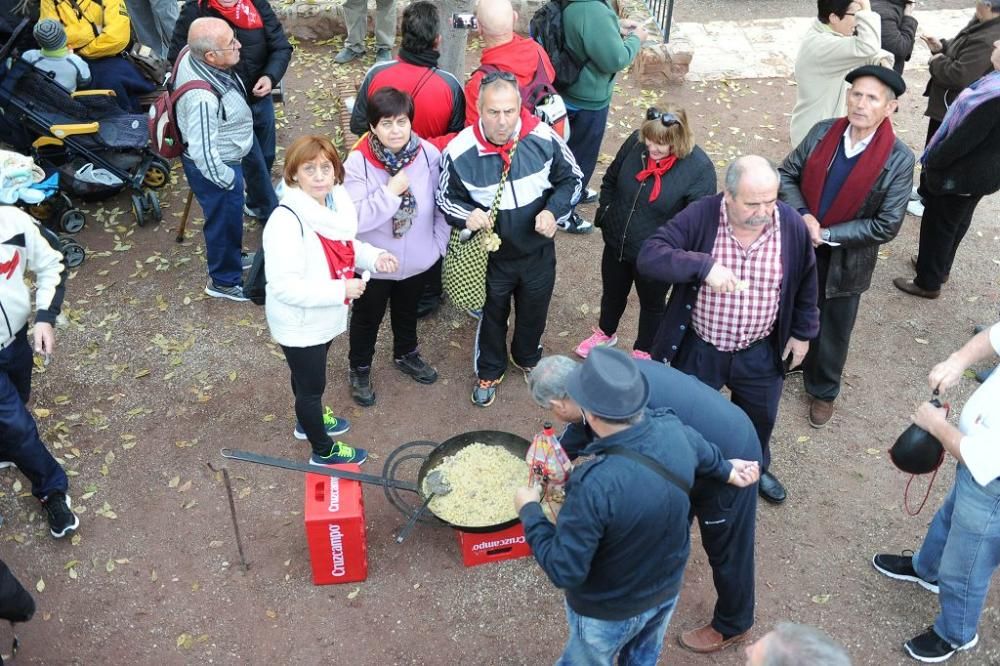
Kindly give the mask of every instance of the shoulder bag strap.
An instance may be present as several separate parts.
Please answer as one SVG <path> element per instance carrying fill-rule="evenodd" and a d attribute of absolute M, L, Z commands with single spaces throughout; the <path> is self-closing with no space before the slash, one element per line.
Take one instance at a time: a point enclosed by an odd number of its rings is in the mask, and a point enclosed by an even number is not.
<path fill-rule="evenodd" d="M 286 209 L 290 211 L 296 219 L 300 226 L 300 233 L 304 238 L 304 227 L 299 216 L 292 208 L 287 205 L 283 204 L 279 204 L 278 206 Z"/>
<path fill-rule="evenodd" d="M 512 167 L 517 148 L 520 140 L 516 138 L 511 150 L 509 164 L 504 167 L 501 174 L 499 185 L 493 200 L 489 214 L 491 224 L 495 222 L 498 214 L 504 188 L 507 178 Z"/>
<path fill-rule="evenodd" d="M 617 445 L 606 448 L 603 453 L 614 455 L 620 455 L 641 464 L 654 472 L 684 492 L 686 495 L 690 493 L 690 488 L 685 481 L 662 465 L 662 464 L 650 457 L 627 448 Z"/>

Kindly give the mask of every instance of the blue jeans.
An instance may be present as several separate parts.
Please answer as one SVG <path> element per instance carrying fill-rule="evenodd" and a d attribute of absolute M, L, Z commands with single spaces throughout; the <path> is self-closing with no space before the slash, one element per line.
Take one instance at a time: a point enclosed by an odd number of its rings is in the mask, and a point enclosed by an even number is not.
<path fill-rule="evenodd" d="M 273 103 L 269 95 L 250 104 L 253 120 L 254 142 L 250 152 L 243 158 L 242 163 L 246 186 L 246 206 L 262 220 L 266 221 L 278 203 L 271 178 L 271 170 L 276 156 L 276 142 L 275 119 Z"/>
<path fill-rule="evenodd" d="M 68 477 L 41 440 L 34 420 L 26 407 L 30 394 L 33 353 L 27 341 L 27 326 L 17 333 L 13 342 L 0 352 L 0 460 L 13 462 L 32 484 L 32 494 L 40 499 L 57 490 L 65 492 L 68 486 Z"/>
<path fill-rule="evenodd" d="M 223 190 L 203 175 L 189 158 L 182 156 L 182 165 L 189 185 L 203 211 L 205 220 L 203 231 L 209 277 L 219 286 L 242 285 L 242 264 L 241 259 L 243 228 L 244 182 L 240 163 L 228 164 L 235 172 L 234 186 L 229 190 Z"/>
<path fill-rule="evenodd" d="M 965 465 L 960 463 L 957 467 L 954 483 L 949 494 L 933 519 L 920 549 L 913 559 L 914 568 L 919 577 L 939 583 L 941 611 L 933 625 L 937 634 L 955 646 L 965 645 L 976 636 L 978 623 L 992 576 L 1000 564 L 1000 478 L 984 487 L 975 482 Z"/>
<path fill-rule="evenodd" d="M 567 603 L 566 611 L 569 628 L 569 635 L 565 649 L 555 666 L 611 666 L 617 654 L 619 666 L 655 666 L 659 657 L 665 632 L 678 600 L 676 596 L 661 604 L 629 619 L 618 621 L 601 620 L 577 614 Z"/>

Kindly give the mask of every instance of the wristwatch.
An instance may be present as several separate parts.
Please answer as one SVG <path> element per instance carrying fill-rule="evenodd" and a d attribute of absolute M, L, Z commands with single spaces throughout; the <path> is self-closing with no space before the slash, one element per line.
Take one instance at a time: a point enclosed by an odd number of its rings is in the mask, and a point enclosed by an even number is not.
<path fill-rule="evenodd" d="M 823 229 L 821 232 L 821 240 L 825 242 L 829 242 L 831 237 L 831 233 L 829 229 Z"/>

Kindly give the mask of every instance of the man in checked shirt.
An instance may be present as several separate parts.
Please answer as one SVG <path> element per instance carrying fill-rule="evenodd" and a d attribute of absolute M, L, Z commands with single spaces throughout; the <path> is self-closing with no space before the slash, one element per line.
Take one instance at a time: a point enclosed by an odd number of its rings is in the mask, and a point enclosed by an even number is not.
<path fill-rule="evenodd" d="M 645 241 L 637 259 L 638 270 L 645 276 L 674 285 L 651 354 L 654 360 L 662 360 L 717 389 L 728 386 L 734 403 L 745 411 L 752 421 L 761 442 L 763 456 L 759 492 L 764 499 L 777 504 L 786 500 L 786 490 L 770 470 L 770 437 L 775 422 L 786 369 L 800 363 L 818 332 L 817 279 L 814 253 L 808 229 L 797 211 L 778 200 L 779 174 L 765 158 L 750 155 L 739 158 L 727 167 L 724 193 L 706 197 L 694 202 Z"/>

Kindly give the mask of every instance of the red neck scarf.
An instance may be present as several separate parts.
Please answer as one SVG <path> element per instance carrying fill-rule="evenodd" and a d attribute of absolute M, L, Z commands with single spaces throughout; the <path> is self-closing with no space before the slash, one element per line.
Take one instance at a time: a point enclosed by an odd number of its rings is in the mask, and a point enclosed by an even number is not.
<path fill-rule="evenodd" d="M 677 160 L 677 156 L 672 154 L 656 162 L 652 157 L 647 157 L 647 167 L 636 174 L 636 179 L 641 182 L 651 175 L 654 176 L 654 183 L 648 201 L 653 203 L 659 195 L 661 190 L 661 177 L 674 166 Z"/>
<path fill-rule="evenodd" d="M 821 227 L 829 227 L 855 218 L 862 207 L 886 163 L 893 147 L 895 138 L 890 118 L 886 117 L 877 129 L 870 143 L 861 154 L 823 219 L 819 220 Z M 844 117 L 836 120 L 819 143 L 812 151 L 803 169 L 800 190 L 810 211 L 818 211 L 829 168 L 841 143 L 849 121 Z"/>
<path fill-rule="evenodd" d="M 317 236 L 321 242 L 330 271 L 332 280 L 345 280 L 353 278 L 355 273 L 355 253 L 352 241 L 334 240 L 325 237 L 317 232 Z M 345 305 L 350 303 L 350 298 L 345 298 Z"/>
<path fill-rule="evenodd" d="M 217 0 L 207 0 L 207 5 L 212 9 L 220 14 L 227 22 L 236 27 L 242 29 L 250 30 L 263 28 L 263 23 L 259 13 L 251 0 L 239 0 L 233 5 L 228 7 L 223 5 Z"/>
<path fill-rule="evenodd" d="M 482 132 L 481 121 L 473 125 L 475 135 L 482 153 L 494 153 L 499 154 L 503 162 L 505 170 L 509 168 L 511 164 L 511 159 L 510 154 L 515 142 L 513 137 L 506 143 L 501 146 L 499 146 L 489 141 Z M 529 113 L 522 107 L 520 117 L 521 126 L 517 139 L 519 141 L 528 135 L 540 122 L 539 118 Z"/>

